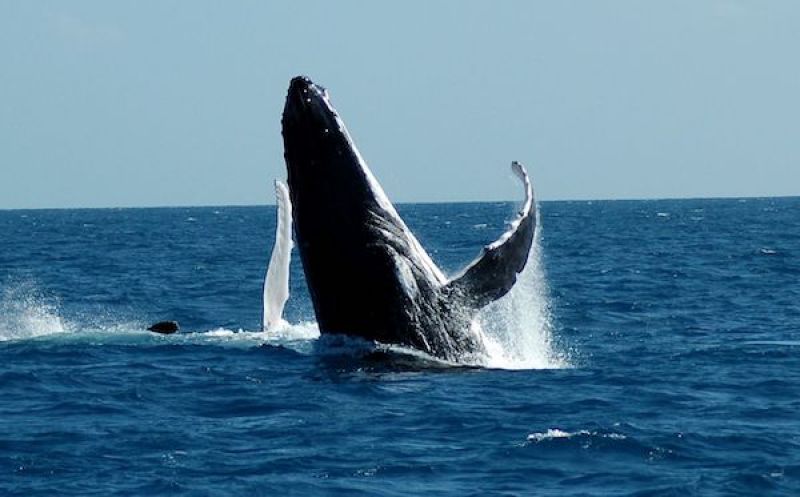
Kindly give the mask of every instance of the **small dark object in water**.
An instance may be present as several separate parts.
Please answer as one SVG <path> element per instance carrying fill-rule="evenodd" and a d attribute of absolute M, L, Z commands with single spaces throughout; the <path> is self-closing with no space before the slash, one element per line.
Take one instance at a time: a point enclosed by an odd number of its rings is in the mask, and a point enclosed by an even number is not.
<path fill-rule="evenodd" d="M 164 334 L 171 334 L 177 332 L 179 329 L 179 324 L 175 321 L 163 321 L 154 324 L 147 329 L 153 332 Z"/>

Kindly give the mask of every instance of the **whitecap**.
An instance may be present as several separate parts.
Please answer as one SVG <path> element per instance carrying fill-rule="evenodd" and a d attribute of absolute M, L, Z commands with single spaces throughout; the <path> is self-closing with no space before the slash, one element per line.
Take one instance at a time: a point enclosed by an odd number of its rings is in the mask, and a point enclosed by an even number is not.
<path fill-rule="evenodd" d="M 527 438 L 528 441 L 537 442 L 541 442 L 547 440 L 562 438 L 570 438 L 575 435 L 575 433 L 571 433 L 557 429 L 549 429 L 545 432 L 537 432 L 529 434 Z"/>
<path fill-rule="evenodd" d="M 580 430 L 573 432 L 564 431 L 557 428 L 546 429 L 546 432 L 535 432 L 528 435 L 526 440 L 529 442 L 539 443 L 545 441 L 557 439 L 569 439 L 578 436 L 594 437 L 605 438 L 613 440 L 624 440 L 628 437 L 622 434 L 613 432 L 609 433 L 603 433 L 595 431 L 584 430 Z"/>

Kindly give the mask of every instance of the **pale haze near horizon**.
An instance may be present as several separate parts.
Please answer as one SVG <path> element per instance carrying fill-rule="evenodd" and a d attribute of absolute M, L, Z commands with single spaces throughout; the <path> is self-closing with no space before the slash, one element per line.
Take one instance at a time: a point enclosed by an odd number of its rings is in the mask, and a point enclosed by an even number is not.
<path fill-rule="evenodd" d="M 273 203 L 272 179 L 285 177 L 280 118 L 290 77 L 304 73 L 327 88 L 360 149 L 392 200 L 397 202 L 515 200 L 523 195 L 508 166 L 513 159 L 528 165 L 539 200 L 800 195 L 799 89 L 800 2 L 694 2 L 363 2 L 108 2 L 4 1 L 0 9 L 0 208 L 98 207 L 196 205 L 247 205 Z"/>

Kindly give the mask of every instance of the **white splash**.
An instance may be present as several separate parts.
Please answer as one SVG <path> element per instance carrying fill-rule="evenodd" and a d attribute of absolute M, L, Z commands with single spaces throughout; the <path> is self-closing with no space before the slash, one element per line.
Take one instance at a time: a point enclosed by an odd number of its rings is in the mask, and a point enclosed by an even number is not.
<path fill-rule="evenodd" d="M 58 306 L 44 297 L 30 285 L 25 284 L 5 289 L 0 302 L 0 341 L 17 340 L 66 332 L 70 330 L 69 326 L 59 314 Z"/>
<path fill-rule="evenodd" d="M 541 261 L 541 226 L 537 209 L 537 227 L 534 240 L 525 269 L 518 277 L 517 282 L 508 294 L 483 309 L 478 318 L 478 324 L 482 332 L 489 354 L 489 358 L 485 365 L 491 368 L 514 369 L 556 369 L 570 367 L 567 356 L 556 350 L 553 341 L 551 316 L 546 279 Z"/>
<path fill-rule="evenodd" d="M 271 340 L 282 340 L 286 341 L 295 340 L 313 340 L 320 337 L 320 332 L 317 323 L 313 321 L 303 321 L 293 324 L 283 321 L 281 324 L 268 331 L 263 333 L 265 337 Z"/>
<path fill-rule="evenodd" d="M 250 331 L 241 329 L 237 330 L 233 330 L 225 328 L 216 328 L 208 331 L 188 332 L 184 332 L 179 335 L 186 337 L 209 339 L 215 338 L 251 342 L 267 343 L 274 342 L 297 341 L 314 340 L 320 337 L 320 333 L 316 322 L 310 321 L 305 321 L 294 324 L 289 323 L 285 321 L 281 321 L 267 331 Z"/>

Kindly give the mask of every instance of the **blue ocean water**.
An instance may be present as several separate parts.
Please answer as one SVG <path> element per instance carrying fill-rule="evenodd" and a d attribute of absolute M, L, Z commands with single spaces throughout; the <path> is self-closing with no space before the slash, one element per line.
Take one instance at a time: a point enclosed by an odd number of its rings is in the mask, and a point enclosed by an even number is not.
<path fill-rule="evenodd" d="M 514 294 L 483 315 L 483 327 L 498 345 L 491 368 L 456 367 L 401 354 L 375 355 L 347 342 L 319 338 L 297 255 L 292 262 L 292 296 L 285 311 L 290 327 L 274 335 L 259 333 L 261 285 L 272 242 L 275 212 L 273 207 L 0 211 L 0 495 L 210 495 L 575 495 L 799 495 L 800 484 L 800 198 L 779 199 L 546 202 L 540 206 L 541 233 L 531 260 Z M 398 209 L 438 263 L 452 273 L 470 261 L 482 245 L 495 239 L 515 212 L 513 203 L 401 205 Z M 182 333 L 165 337 L 143 331 L 151 322 L 178 319 Z"/>

